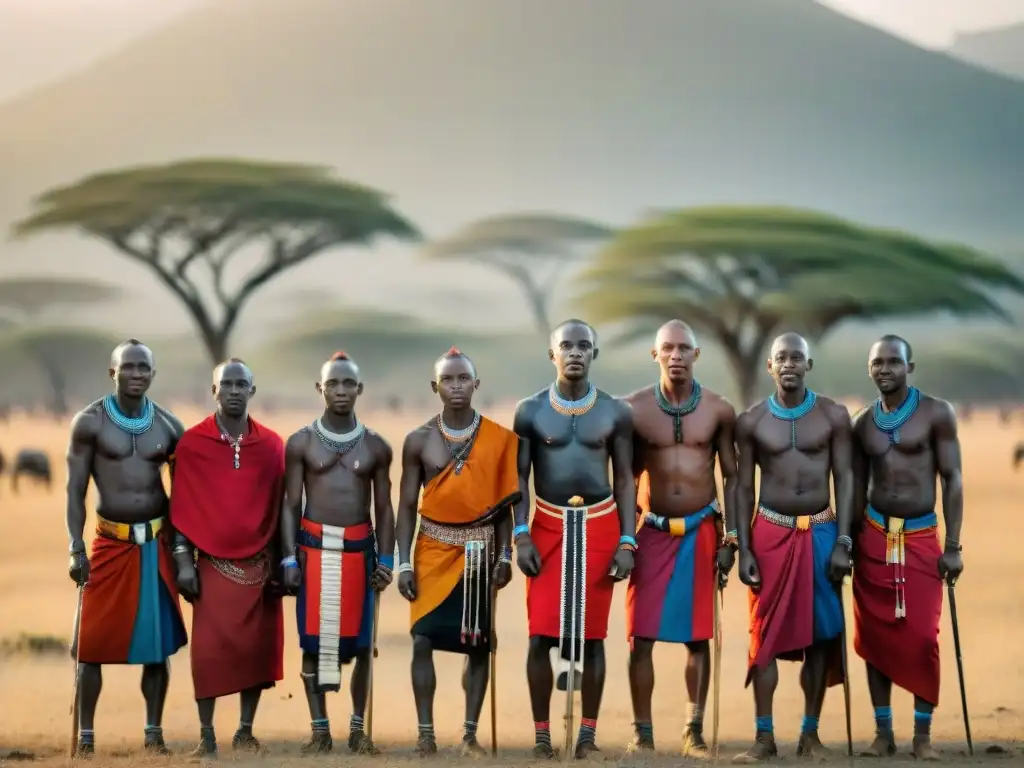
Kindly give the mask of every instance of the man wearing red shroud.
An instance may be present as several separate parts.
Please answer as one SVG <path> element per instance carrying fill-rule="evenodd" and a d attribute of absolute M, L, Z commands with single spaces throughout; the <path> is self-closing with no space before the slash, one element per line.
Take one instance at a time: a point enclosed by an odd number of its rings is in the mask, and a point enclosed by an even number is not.
<path fill-rule="evenodd" d="M 231 742 L 234 749 L 257 751 L 260 746 L 251 729 L 262 690 L 283 679 L 283 620 L 279 584 L 271 582 L 277 571 L 276 541 L 284 475 L 284 443 L 280 436 L 248 416 L 247 404 L 255 392 L 252 373 L 242 361 L 233 358 L 215 368 L 212 388 L 217 412 L 186 431 L 179 442 L 174 457 L 174 483 L 170 509 L 171 523 L 176 532 L 174 550 L 179 591 L 193 606 L 191 661 L 201 728 L 201 740 L 193 755 L 197 757 L 217 755 L 213 718 L 216 698 L 240 693 L 240 725 Z"/>

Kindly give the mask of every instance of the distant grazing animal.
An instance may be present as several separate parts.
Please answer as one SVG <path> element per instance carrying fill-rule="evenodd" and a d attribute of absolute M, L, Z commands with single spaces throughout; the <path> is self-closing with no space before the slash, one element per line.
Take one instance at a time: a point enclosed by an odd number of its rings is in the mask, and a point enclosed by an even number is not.
<path fill-rule="evenodd" d="M 11 483 L 12 491 L 17 494 L 19 477 L 24 476 L 30 477 L 43 482 L 46 486 L 48 491 L 52 489 L 52 477 L 50 459 L 44 451 L 33 449 L 23 449 L 16 455 L 11 472 L 12 476 Z"/>
<path fill-rule="evenodd" d="M 1020 464 L 1024 461 L 1024 442 L 1016 444 L 1014 455 L 1013 466 L 1015 470 L 1019 469 Z"/>

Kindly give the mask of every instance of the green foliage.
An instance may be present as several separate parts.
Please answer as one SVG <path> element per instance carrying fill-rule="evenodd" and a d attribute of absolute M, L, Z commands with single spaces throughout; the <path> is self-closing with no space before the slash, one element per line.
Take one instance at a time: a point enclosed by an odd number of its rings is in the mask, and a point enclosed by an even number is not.
<path fill-rule="evenodd" d="M 31 316 L 36 316 L 48 309 L 64 309 L 85 304 L 94 304 L 116 300 L 121 294 L 120 288 L 96 281 L 57 277 L 25 276 L 0 279 L 0 316 L 12 321 L 19 321 Z"/>
<path fill-rule="evenodd" d="M 437 260 L 461 260 L 476 263 L 501 272 L 518 284 L 526 299 L 536 327 L 546 338 L 552 330 L 549 308 L 552 295 L 565 268 L 580 255 L 575 249 L 577 245 L 602 241 L 613 235 L 613 230 L 596 222 L 564 215 L 540 213 L 520 213 L 500 215 L 482 219 L 470 224 L 448 237 L 431 242 L 422 250 L 425 257 Z"/>
<path fill-rule="evenodd" d="M 108 242 L 122 254 L 147 267 L 189 310 L 213 362 L 227 357 L 229 337 L 247 300 L 262 286 L 285 271 L 329 249 L 347 245 L 367 246 L 382 235 L 411 241 L 420 237 L 415 227 L 392 208 L 386 196 L 379 191 L 334 177 L 325 167 L 228 158 L 186 160 L 165 165 L 132 167 L 89 176 L 71 185 L 47 191 L 35 199 L 36 212 L 14 226 L 14 235 L 22 237 L 49 230 L 72 228 Z M 232 290 L 225 278 L 231 259 L 249 247 L 262 251 L 263 261 Z"/>
<path fill-rule="evenodd" d="M 677 316 L 716 340 L 727 356 L 746 405 L 752 401 L 767 342 L 780 331 L 796 330 L 818 339 L 844 320 L 930 314 L 943 311 L 959 316 L 992 316 L 1004 321 L 1012 320 L 991 294 L 997 288 L 1024 295 L 1024 281 L 999 260 L 962 246 L 930 243 L 899 232 L 862 226 L 818 212 L 783 208 L 715 207 L 662 212 L 619 234 L 584 273 L 582 303 L 591 321 L 618 325 L 621 340 L 650 336 L 666 320 Z"/>

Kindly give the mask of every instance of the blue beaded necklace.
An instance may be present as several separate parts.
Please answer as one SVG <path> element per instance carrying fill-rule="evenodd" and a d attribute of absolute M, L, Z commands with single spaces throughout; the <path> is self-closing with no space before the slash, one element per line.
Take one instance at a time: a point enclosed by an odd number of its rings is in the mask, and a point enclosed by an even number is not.
<path fill-rule="evenodd" d="M 806 389 L 803 403 L 793 408 L 788 408 L 782 405 L 775 393 L 768 398 L 768 407 L 771 414 L 774 418 L 785 421 L 791 421 L 791 447 L 796 448 L 796 422 L 808 414 L 813 408 L 816 402 L 816 395 L 811 389 Z"/>
<path fill-rule="evenodd" d="M 887 434 L 891 446 L 900 443 L 899 429 L 915 414 L 920 402 L 920 391 L 911 385 L 908 389 L 908 395 L 898 408 L 888 412 L 884 410 L 881 396 L 876 401 L 873 408 L 872 415 L 875 426 L 881 431 Z"/>
<path fill-rule="evenodd" d="M 123 431 L 131 435 L 132 439 L 132 453 L 136 454 L 136 437 L 143 434 L 151 429 L 155 420 L 155 409 L 151 400 L 147 397 L 143 397 L 141 414 L 137 417 L 128 417 L 120 409 L 115 395 L 111 392 L 103 400 L 103 408 L 110 421 Z"/>
<path fill-rule="evenodd" d="M 663 391 L 660 381 L 654 385 L 656 403 L 663 412 L 673 417 L 675 443 L 683 443 L 682 424 L 682 418 L 686 415 L 695 411 L 701 401 L 702 391 L 699 383 L 695 378 L 692 382 L 692 391 L 687 401 L 677 406 L 670 402 Z"/>

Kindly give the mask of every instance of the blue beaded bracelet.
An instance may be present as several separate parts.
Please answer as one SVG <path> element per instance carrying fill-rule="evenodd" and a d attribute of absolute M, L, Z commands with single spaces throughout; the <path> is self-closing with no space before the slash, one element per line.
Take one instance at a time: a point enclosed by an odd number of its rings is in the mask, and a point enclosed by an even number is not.
<path fill-rule="evenodd" d="M 524 534 L 528 534 L 530 530 L 528 524 L 522 524 L 515 526 L 513 532 L 513 540 Z"/>
<path fill-rule="evenodd" d="M 631 535 L 622 535 L 620 537 L 619 544 L 629 544 L 636 548 L 637 544 L 635 537 Z"/>
<path fill-rule="evenodd" d="M 281 564 L 282 568 L 294 568 L 298 566 L 297 558 L 293 555 L 291 555 L 282 559 Z"/>
<path fill-rule="evenodd" d="M 379 555 L 378 562 L 389 570 L 393 570 L 394 566 L 394 554 L 388 554 L 386 555 Z"/>

